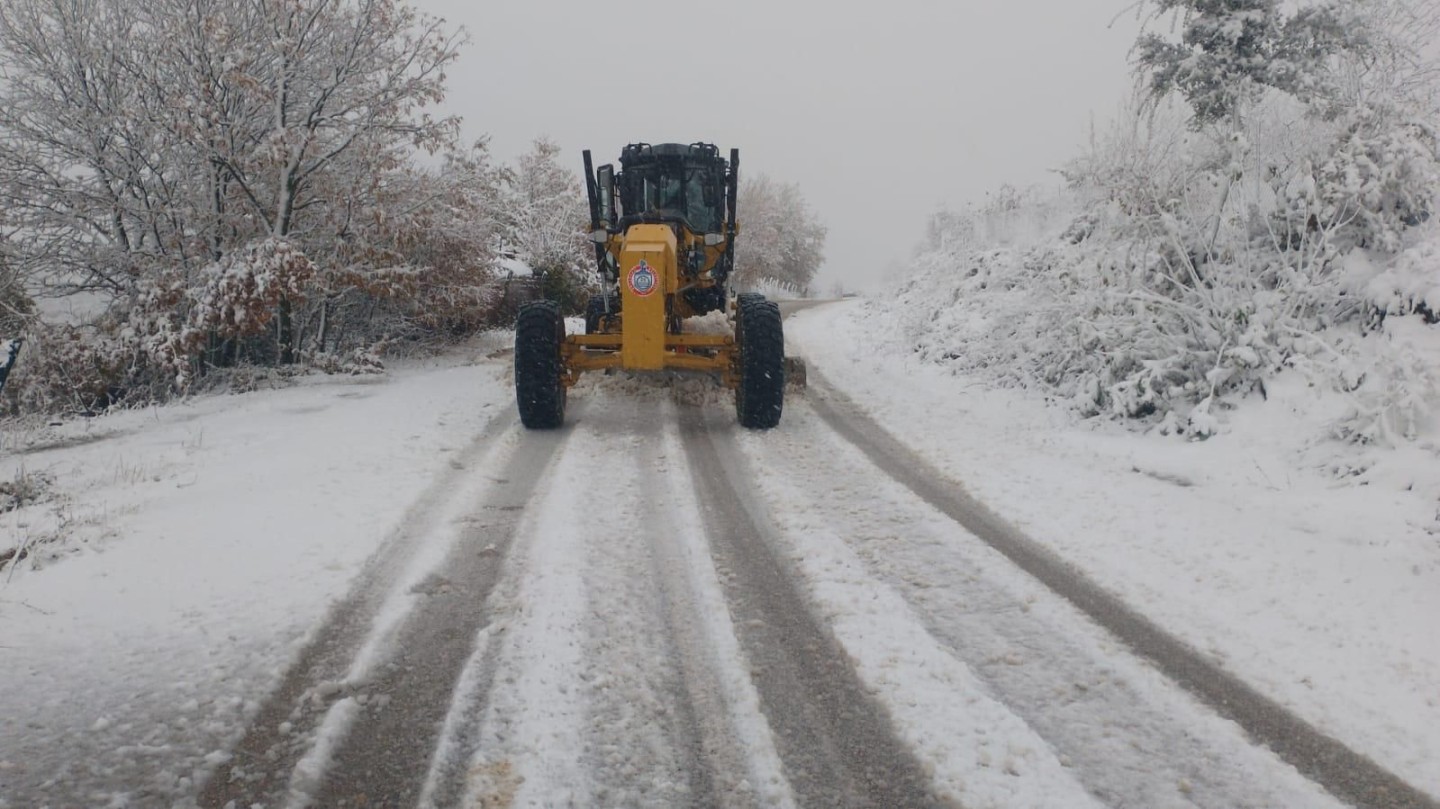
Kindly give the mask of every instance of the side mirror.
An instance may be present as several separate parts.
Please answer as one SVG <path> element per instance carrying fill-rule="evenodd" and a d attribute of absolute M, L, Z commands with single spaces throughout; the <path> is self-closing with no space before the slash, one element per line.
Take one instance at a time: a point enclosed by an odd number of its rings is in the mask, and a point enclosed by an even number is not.
<path fill-rule="evenodd" d="M 614 201 L 615 183 L 613 164 L 606 164 L 598 168 L 596 175 L 600 224 L 607 228 L 613 226 L 616 221 Z"/>

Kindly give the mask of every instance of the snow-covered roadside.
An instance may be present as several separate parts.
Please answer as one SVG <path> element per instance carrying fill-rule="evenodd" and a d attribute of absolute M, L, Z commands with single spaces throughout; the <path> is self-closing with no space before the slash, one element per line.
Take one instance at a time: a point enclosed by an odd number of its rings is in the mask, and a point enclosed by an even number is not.
<path fill-rule="evenodd" d="M 110 437 L 0 459 L 2 479 L 44 470 L 71 513 L 68 518 L 88 549 L 62 538 L 38 551 L 64 553 L 33 569 L 28 559 L 0 576 L 0 689 L 7 696 L 0 715 L 0 807 L 8 784 L 36 784 L 50 780 L 95 786 L 88 798 L 95 804 L 161 805 L 189 793 L 204 767 L 222 760 L 222 750 L 330 604 L 425 488 L 449 468 L 448 453 L 464 447 L 494 415 L 509 416 L 508 366 L 502 362 L 404 367 L 381 377 L 314 380 L 295 388 L 233 397 L 219 397 L 103 419 L 91 429 Z M 50 512 L 31 508 L 0 515 L 0 536 L 16 536 Z"/>
<path fill-rule="evenodd" d="M 1440 532 L 1435 503 L 1416 493 L 1436 471 L 1402 456 L 1365 459 L 1381 472 L 1368 486 L 1342 484 L 1315 467 L 1360 461 L 1356 452 L 1310 444 L 1333 402 L 1294 378 L 1271 386 L 1270 399 L 1233 413 L 1225 432 L 1205 443 L 1134 434 L 1104 423 L 1084 422 L 1024 391 L 990 389 L 914 360 L 884 310 L 853 301 L 800 313 L 786 322 L 790 353 L 804 356 L 819 375 L 857 401 L 900 438 L 1032 536 L 1049 545 L 1142 611 L 1332 734 L 1430 792 L 1440 794 L 1440 631 Z"/>

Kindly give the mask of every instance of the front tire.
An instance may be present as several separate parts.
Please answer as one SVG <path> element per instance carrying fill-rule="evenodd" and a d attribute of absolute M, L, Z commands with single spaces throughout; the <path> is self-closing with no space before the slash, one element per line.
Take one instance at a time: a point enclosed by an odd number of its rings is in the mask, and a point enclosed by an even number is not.
<path fill-rule="evenodd" d="M 760 293 L 750 292 L 739 293 L 736 297 L 736 310 L 737 314 L 753 303 L 764 302 L 766 299 L 764 295 Z"/>
<path fill-rule="evenodd" d="M 742 426 L 752 429 L 769 429 L 778 425 L 782 414 L 785 379 L 782 317 L 777 304 L 769 301 L 749 299 L 740 308 L 736 331 L 739 355 L 739 382 L 736 392 L 736 405 L 738 420 Z"/>
<path fill-rule="evenodd" d="M 562 426 L 566 402 L 566 389 L 562 381 L 563 369 L 561 348 L 564 338 L 564 322 L 557 303 L 549 301 L 527 303 L 518 313 L 516 323 L 514 364 L 517 405 L 522 423 L 529 429 L 553 429 Z"/>

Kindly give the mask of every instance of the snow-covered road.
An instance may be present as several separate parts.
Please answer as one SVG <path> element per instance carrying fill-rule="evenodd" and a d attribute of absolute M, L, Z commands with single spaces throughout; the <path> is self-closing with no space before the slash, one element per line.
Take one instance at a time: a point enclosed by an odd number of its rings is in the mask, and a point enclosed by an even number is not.
<path fill-rule="evenodd" d="M 970 499 L 933 458 L 937 447 L 904 443 L 912 425 L 878 424 L 842 362 L 818 349 L 835 334 L 835 315 L 803 315 L 796 346 L 813 346 L 811 390 L 792 393 L 781 428 L 759 434 L 737 428 L 728 398 L 704 385 L 593 377 L 576 387 L 564 430 L 527 433 L 512 414 L 503 352 L 482 349 L 457 366 L 408 370 L 379 385 L 318 384 L 114 421 L 109 439 L 28 452 L 24 462 L 71 481 L 71 506 L 118 502 L 91 550 L 15 576 L 0 594 L 0 806 L 718 806 L 1213 807 L 1434 806 L 1433 736 L 1418 733 L 1387 743 L 1383 731 L 1411 718 L 1363 719 L 1397 697 L 1331 692 L 1344 709 L 1323 715 L 1223 655 L 1264 641 L 1266 629 L 1239 624 L 1200 654 L 1192 625 L 1132 596 L 1154 581 L 1115 587 L 1104 564 L 1074 565 Z M 936 407 L 934 387 L 917 386 L 906 405 Z M 1435 684 L 1433 670 L 1395 686 L 1401 693 Z M 1022 558 L 1031 545 L 1055 565 L 1048 573 Z"/>

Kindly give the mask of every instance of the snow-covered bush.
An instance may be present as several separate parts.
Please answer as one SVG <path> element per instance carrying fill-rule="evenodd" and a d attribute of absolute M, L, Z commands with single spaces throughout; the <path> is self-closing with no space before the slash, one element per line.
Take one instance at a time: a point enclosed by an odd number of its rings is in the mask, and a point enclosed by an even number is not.
<path fill-rule="evenodd" d="M 1316 189 L 1324 188 L 1293 139 L 1268 142 L 1256 116 L 1259 145 L 1236 148 L 1240 179 L 1229 183 L 1209 170 L 1217 158 L 1210 144 L 1159 118 L 1127 127 L 1069 169 L 1072 188 L 1057 197 L 1001 210 L 991 207 L 935 220 L 930 242 L 895 302 L 904 337 L 922 358 L 987 376 L 1001 384 L 1039 385 L 1070 401 L 1083 413 L 1147 418 L 1169 430 L 1200 436 L 1213 431 L 1229 396 L 1264 393 L 1267 378 L 1293 366 L 1355 397 L 1355 411 L 1336 431 L 1357 440 L 1403 440 L 1421 433 L 1439 401 L 1434 396 L 1439 365 L 1411 324 L 1434 323 L 1434 304 L 1440 297 L 1440 228 L 1429 222 L 1397 231 L 1406 246 L 1395 254 L 1360 239 L 1359 216 L 1319 222 L 1325 203 Z M 1380 218 L 1390 198 L 1382 194 L 1356 197 L 1377 202 L 1369 209 Z M 1054 215 L 1057 210 L 1080 211 L 1067 223 Z M 1322 155 L 1324 136 L 1317 136 L 1309 154 Z M 1016 242 L 1012 233 L 1034 233 L 1034 238 Z"/>
<path fill-rule="evenodd" d="M 22 360 L 16 364 L 4 388 L 4 414 L 11 415 L 38 413 L 71 415 L 92 414 L 111 406 L 139 376 L 144 366 L 144 360 L 117 340 L 96 334 L 91 330 L 71 326 L 51 327 L 40 325 L 29 331 Z"/>
<path fill-rule="evenodd" d="M 1349 411 L 1332 426 L 1335 436 L 1346 440 L 1392 446 L 1440 435 L 1440 331 L 1416 317 L 1386 318 L 1380 328 L 1360 338 L 1350 332 L 1326 336 L 1337 341 L 1332 347 L 1337 353 L 1326 358 L 1324 376 L 1346 387 L 1350 401 Z"/>
<path fill-rule="evenodd" d="M 1042 385 L 1086 413 L 1145 418 L 1167 430 L 1202 436 L 1214 431 L 1227 404 L 1239 395 L 1265 395 L 1265 381 L 1284 369 L 1297 369 L 1353 398 L 1353 412 L 1334 427 L 1351 440 L 1394 442 L 1414 439 L 1433 429 L 1440 395 L 1435 305 L 1440 298 L 1439 228 L 1432 218 L 1440 182 L 1440 151 L 1434 127 L 1435 74 L 1407 43 L 1402 0 L 1371 0 L 1352 6 L 1313 5 L 1286 16 L 1277 0 L 1163 0 L 1161 10 L 1178 10 L 1179 42 L 1147 34 L 1136 51 L 1152 90 L 1063 172 L 1069 188 L 1057 199 L 1005 190 L 971 211 L 936 215 L 914 276 L 899 296 L 904 336 L 919 355 L 1009 384 Z"/>
<path fill-rule="evenodd" d="M 309 366 L 327 374 L 364 375 L 383 373 L 385 367 L 383 359 L 372 350 L 356 349 L 347 356 L 340 356 L 332 354 L 320 354 L 307 357 Z"/>
<path fill-rule="evenodd" d="M 1404 122 L 1372 132 L 1360 127 L 1342 138 L 1329 158 L 1316 170 L 1313 183 L 1318 221 L 1336 228 L 1347 245 L 1370 247 L 1393 254 L 1403 248 L 1404 231 L 1429 219 L 1434 211 L 1434 196 L 1440 184 L 1440 167 L 1435 132 L 1417 122 Z"/>
<path fill-rule="evenodd" d="M 293 305 L 302 302 L 315 272 L 314 264 L 291 243 L 273 238 L 251 245 L 202 270 L 202 282 L 192 290 L 187 322 L 189 328 L 223 340 L 257 335 L 270 325 L 282 299 L 288 299 Z"/>
<path fill-rule="evenodd" d="M 1346 293 L 1366 302 L 1372 309 L 1373 320 L 1382 320 L 1388 317 L 1414 315 L 1429 324 L 1440 323 L 1440 232 L 1440 228 L 1428 224 L 1419 242 L 1388 261 L 1376 262 L 1364 251 L 1355 251 L 1347 258 L 1344 285 Z"/>

